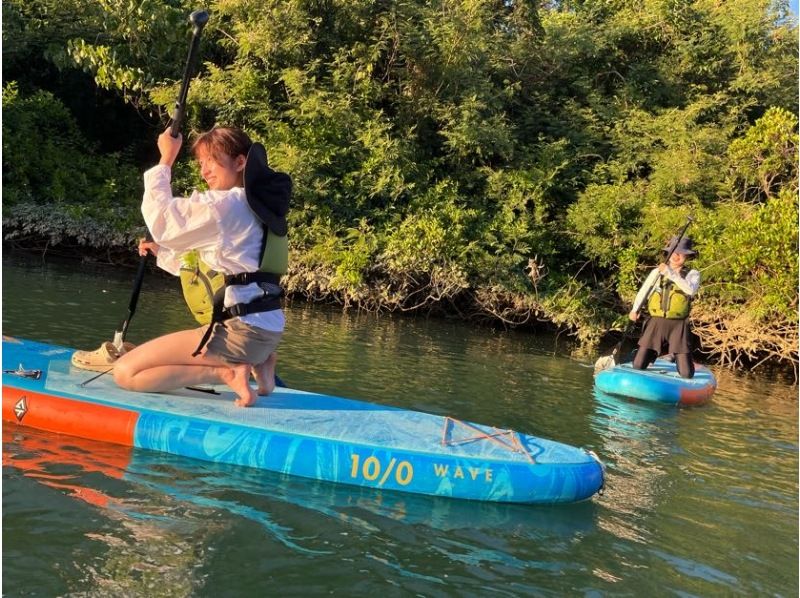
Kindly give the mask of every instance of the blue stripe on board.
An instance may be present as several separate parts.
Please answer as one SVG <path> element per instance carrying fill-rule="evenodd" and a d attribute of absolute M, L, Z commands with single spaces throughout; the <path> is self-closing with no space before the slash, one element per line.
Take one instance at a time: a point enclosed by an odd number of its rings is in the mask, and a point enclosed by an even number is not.
<path fill-rule="evenodd" d="M 594 460 L 572 466 L 539 464 L 505 463 L 467 459 L 443 455 L 427 455 L 409 451 L 388 450 L 342 442 L 278 433 L 234 425 L 187 419 L 153 412 L 143 412 L 139 420 L 135 435 L 135 446 L 204 460 L 258 468 L 304 477 L 368 487 L 470 499 L 521 502 L 569 502 L 589 498 L 603 482 L 600 468 Z"/>

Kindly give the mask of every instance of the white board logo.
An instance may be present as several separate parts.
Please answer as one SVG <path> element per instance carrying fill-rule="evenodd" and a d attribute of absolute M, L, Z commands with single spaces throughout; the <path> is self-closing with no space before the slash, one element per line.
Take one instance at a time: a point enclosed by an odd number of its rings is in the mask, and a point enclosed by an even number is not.
<path fill-rule="evenodd" d="M 19 401 L 15 404 L 14 411 L 18 422 L 21 422 L 27 412 L 28 408 L 26 397 L 22 396 Z"/>

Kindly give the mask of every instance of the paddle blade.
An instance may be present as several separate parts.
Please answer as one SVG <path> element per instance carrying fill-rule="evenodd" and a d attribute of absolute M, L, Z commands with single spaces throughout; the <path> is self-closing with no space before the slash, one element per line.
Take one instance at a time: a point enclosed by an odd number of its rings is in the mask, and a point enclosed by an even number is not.
<path fill-rule="evenodd" d="M 594 373 L 595 375 L 601 371 L 613 368 L 616 364 L 613 357 L 609 355 L 601 357 L 595 362 L 594 369 Z"/>

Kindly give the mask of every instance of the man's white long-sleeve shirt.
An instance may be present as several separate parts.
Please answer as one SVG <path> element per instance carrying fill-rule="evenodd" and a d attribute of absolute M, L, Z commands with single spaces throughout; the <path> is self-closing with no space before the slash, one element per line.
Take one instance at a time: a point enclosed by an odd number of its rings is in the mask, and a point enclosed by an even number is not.
<path fill-rule="evenodd" d="M 228 274 L 258 271 L 263 227 L 248 206 L 244 189 L 238 186 L 226 191 L 214 190 L 193 193 L 189 198 L 173 197 L 171 187 L 171 168 L 165 165 L 157 165 L 144 173 L 144 194 L 141 208 L 144 219 L 159 249 L 157 257 L 158 266 L 176 276 L 180 274 L 181 256 L 191 250 L 197 250 L 200 259 L 213 269 Z M 271 331 L 282 332 L 285 324 L 284 312 L 279 309 L 246 315 L 239 318 L 245 323 Z M 254 283 L 244 286 L 226 287 L 224 305 L 228 307 L 263 297 L 264 293 L 258 285 Z"/>

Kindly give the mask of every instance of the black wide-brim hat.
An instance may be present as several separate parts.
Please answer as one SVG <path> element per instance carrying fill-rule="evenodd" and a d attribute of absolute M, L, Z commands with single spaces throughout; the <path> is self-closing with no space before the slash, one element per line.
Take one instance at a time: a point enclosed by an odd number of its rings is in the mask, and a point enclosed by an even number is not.
<path fill-rule="evenodd" d="M 249 207 L 263 223 L 274 233 L 279 236 L 287 235 L 288 226 L 286 216 L 289 210 L 289 206 L 292 190 L 292 182 L 289 175 L 272 170 L 268 165 L 266 151 L 263 145 L 259 143 L 253 143 L 247 155 L 243 176 L 245 191 Z"/>
<path fill-rule="evenodd" d="M 693 242 L 691 238 L 687 237 L 682 237 L 679 241 L 677 237 L 672 237 L 670 241 L 663 251 L 667 253 L 673 252 L 677 254 L 688 256 L 696 256 L 697 252 L 693 248 Z"/>

